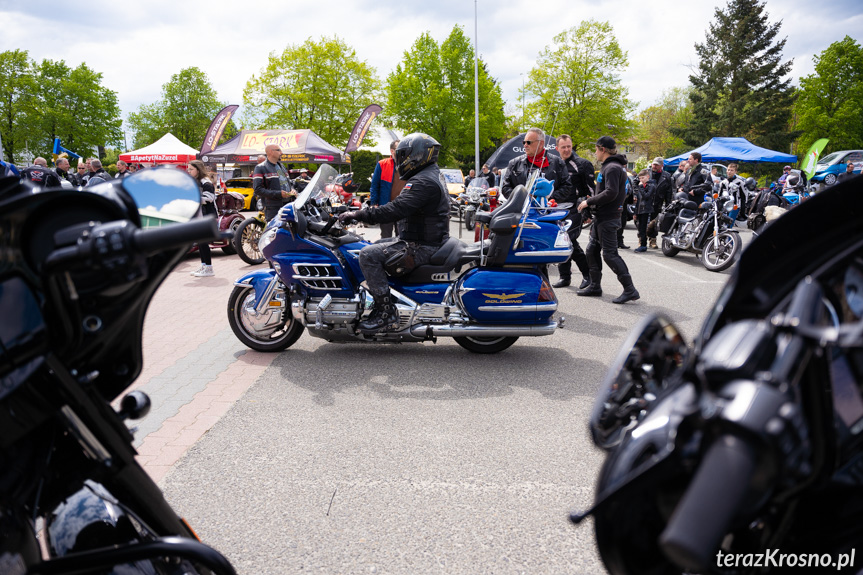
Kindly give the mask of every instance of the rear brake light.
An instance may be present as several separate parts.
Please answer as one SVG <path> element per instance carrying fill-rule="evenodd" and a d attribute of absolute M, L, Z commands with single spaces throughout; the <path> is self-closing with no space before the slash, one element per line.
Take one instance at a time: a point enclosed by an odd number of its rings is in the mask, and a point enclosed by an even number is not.
<path fill-rule="evenodd" d="M 546 279 L 543 279 L 542 286 L 538 298 L 537 302 L 552 302 L 556 301 L 554 293 L 550 285 Z"/>

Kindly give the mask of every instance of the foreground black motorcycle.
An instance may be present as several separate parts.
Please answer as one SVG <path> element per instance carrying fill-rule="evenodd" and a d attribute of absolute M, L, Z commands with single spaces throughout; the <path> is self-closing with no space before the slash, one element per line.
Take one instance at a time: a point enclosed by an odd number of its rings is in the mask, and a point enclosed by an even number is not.
<path fill-rule="evenodd" d="M 179 170 L 160 167 L 82 191 L 33 189 L 12 178 L 0 179 L 0 408 L 0 574 L 9 575 L 69 573 L 234 574 L 234 570 L 222 555 L 199 542 L 191 528 L 171 508 L 156 485 L 136 461 L 132 435 L 123 420 L 143 418 L 151 405 L 146 395 L 137 390 L 124 397 L 117 412 L 110 405 L 135 379 L 142 370 L 142 329 L 145 311 L 157 287 L 194 242 L 221 240 L 214 217 L 187 222 L 199 207 L 200 195 L 196 182 Z M 37 528 L 42 530 L 44 552 L 37 541 Z"/>
<path fill-rule="evenodd" d="M 673 201 L 665 207 L 658 220 L 659 231 L 663 233 L 661 248 L 664 255 L 674 257 L 681 251 L 688 251 L 698 254 L 706 270 L 717 272 L 722 271 L 733 265 L 742 247 L 742 241 L 738 232 L 733 230 L 734 220 L 730 215 L 738 209 L 733 198 L 726 189 L 724 194 L 715 194 L 711 199 L 699 204 L 690 200 L 687 194 L 679 192 Z"/>
<path fill-rule="evenodd" d="M 688 350 L 676 327 L 663 317 L 650 316 L 633 333 L 609 371 L 596 402 L 590 426 L 595 444 L 608 452 L 597 482 L 595 505 L 587 513 L 573 514 L 573 522 L 593 514 L 597 546 L 607 569 L 614 574 L 708 573 L 733 574 L 780 572 L 808 567 L 812 573 L 860 572 L 863 560 L 857 549 L 863 542 L 863 226 L 863 180 L 858 178 L 816 196 L 773 223 L 749 246 L 704 324 L 694 346 Z M 799 248 L 788 251 L 790 241 Z"/>

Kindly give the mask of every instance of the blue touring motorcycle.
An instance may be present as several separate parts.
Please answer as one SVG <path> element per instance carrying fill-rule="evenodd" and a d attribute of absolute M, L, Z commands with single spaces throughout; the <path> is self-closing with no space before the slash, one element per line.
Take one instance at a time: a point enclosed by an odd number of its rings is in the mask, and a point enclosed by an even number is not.
<path fill-rule="evenodd" d="M 390 292 L 399 314 L 399 327 L 369 336 L 358 331 L 356 325 L 369 314 L 374 300 L 364 285 L 364 276 L 359 264 L 359 252 L 370 243 L 339 224 L 324 186 L 338 174 L 331 166 L 323 165 L 303 192 L 268 223 L 258 245 L 273 269 L 250 272 L 236 281 L 227 306 L 229 322 L 236 336 L 247 346 L 258 351 L 281 351 L 295 343 L 305 327 L 310 335 L 332 342 L 361 342 L 394 343 L 436 341 L 436 337 L 452 337 L 461 346 L 475 353 L 496 353 L 510 347 L 519 337 L 551 335 L 565 320 L 552 318 L 559 305 L 546 273 L 547 264 L 566 262 L 573 248 L 566 231 L 566 210 L 537 210 L 526 188 L 517 187 L 508 203 L 491 213 L 478 212 L 477 221 L 491 230 L 489 240 L 470 246 L 451 236 L 425 266 L 420 266 L 401 277 L 390 277 Z"/>

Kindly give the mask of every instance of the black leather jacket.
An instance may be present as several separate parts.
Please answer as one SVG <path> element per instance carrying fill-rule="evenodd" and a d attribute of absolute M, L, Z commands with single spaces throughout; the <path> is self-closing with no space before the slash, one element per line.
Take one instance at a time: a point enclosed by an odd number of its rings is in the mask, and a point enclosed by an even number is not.
<path fill-rule="evenodd" d="M 597 186 L 596 194 L 585 201 L 591 207 L 597 222 L 604 221 L 621 217 L 622 207 L 626 197 L 626 182 L 628 178 L 625 167 L 627 163 L 626 156 L 618 154 L 607 158 L 603 163 L 600 172 L 600 176 Z"/>
<path fill-rule="evenodd" d="M 437 164 L 432 164 L 408 179 L 400 194 L 385 205 L 370 207 L 357 212 L 355 219 L 369 223 L 387 223 L 401 221 L 399 236 L 401 240 L 425 245 L 440 246 L 449 238 L 449 222 L 450 200 Z"/>
<path fill-rule="evenodd" d="M 256 195 L 262 199 L 265 207 L 271 207 L 279 208 L 289 201 L 281 196 L 282 190 L 278 167 L 267 160 L 256 166 L 252 175 L 253 187 Z M 285 191 L 292 191 L 292 186 L 286 170 L 284 171 L 285 178 L 287 185 Z"/>
<path fill-rule="evenodd" d="M 671 203 L 673 198 L 674 184 L 671 174 L 665 171 L 656 172 L 651 170 L 651 180 L 655 183 L 656 189 L 654 200 L 654 212 L 658 212 L 662 211 L 663 205 L 667 205 Z"/>
<path fill-rule="evenodd" d="M 21 175 L 22 179 L 26 179 L 41 187 L 57 187 L 61 186 L 58 175 L 46 167 L 35 165 L 26 168 L 21 171 Z"/>
<path fill-rule="evenodd" d="M 539 169 L 543 177 L 554 182 L 554 191 L 551 198 L 564 202 L 558 197 L 569 197 L 573 191 L 570 183 L 569 172 L 560 157 L 546 154 L 549 162 L 549 166 Z M 529 174 L 529 168 L 536 167 L 528 162 L 526 154 L 522 154 L 509 162 L 506 175 L 501 184 L 501 193 L 508 199 L 514 188 L 520 185 L 526 185 Z"/>
<path fill-rule="evenodd" d="M 703 195 L 712 191 L 713 183 L 710 173 L 704 165 L 700 163 L 698 165 L 690 169 L 683 187 L 683 191 L 689 195 L 689 199 L 696 202 L 699 205 L 704 202 Z M 695 192 L 691 196 L 690 192 Z"/>
<path fill-rule="evenodd" d="M 594 175 L 594 166 L 590 161 L 573 153 L 568 159 L 562 160 L 567 168 L 569 175 L 571 189 L 569 194 L 564 197 L 564 191 L 555 191 L 551 197 L 560 203 L 565 202 L 570 202 L 577 203 L 582 199 L 587 197 L 593 194 L 595 188 Z"/>

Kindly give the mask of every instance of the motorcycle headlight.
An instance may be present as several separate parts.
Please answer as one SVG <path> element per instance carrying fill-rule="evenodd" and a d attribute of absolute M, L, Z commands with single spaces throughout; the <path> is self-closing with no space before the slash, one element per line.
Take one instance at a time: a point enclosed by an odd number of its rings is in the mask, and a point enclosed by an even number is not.
<path fill-rule="evenodd" d="M 258 246 L 259 250 L 263 251 L 275 238 L 278 230 L 278 228 L 274 226 L 266 230 L 261 236 L 258 242 Z"/>

